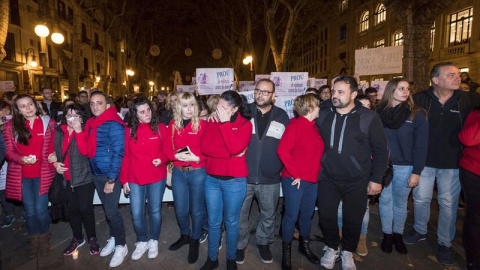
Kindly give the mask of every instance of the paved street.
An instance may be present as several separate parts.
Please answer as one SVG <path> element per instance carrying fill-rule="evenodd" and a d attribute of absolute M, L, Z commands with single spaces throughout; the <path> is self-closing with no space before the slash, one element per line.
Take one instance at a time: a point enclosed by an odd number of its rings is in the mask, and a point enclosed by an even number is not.
<path fill-rule="evenodd" d="M 24 223 L 18 219 L 12 227 L 0 230 L 0 245 L 1 257 L 0 270 L 15 269 L 23 270 L 40 269 L 103 269 L 108 268 L 109 258 L 89 255 L 87 245 L 80 248 L 78 260 L 74 260 L 70 257 L 63 257 L 62 252 L 71 239 L 71 231 L 68 223 L 52 224 L 50 228 L 52 235 L 52 250 L 47 256 L 29 260 L 27 256 L 28 251 L 27 236 Z M 437 203 L 432 201 L 432 217 L 429 226 L 428 240 L 413 246 L 407 246 L 409 252 L 408 255 L 401 255 L 395 252 L 388 254 L 383 253 L 380 248 L 382 234 L 378 212 L 378 205 L 372 205 L 370 209 L 371 213 L 368 239 L 369 253 L 366 257 L 356 256 L 357 269 L 386 269 L 390 270 L 411 269 L 429 270 L 438 269 L 465 269 L 465 259 L 461 241 L 463 218 L 465 210 L 459 210 L 459 216 L 457 224 L 457 235 L 454 244 L 456 264 L 450 267 L 445 267 L 437 263 L 435 258 L 436 244 L 436 226 L 438 210 Z M 206 260 L 207 248 L 207 241 L 200 246 L 200 257 L 196 264 L 190 266 L 187 261 L 188 246 L 185 246 L 178 251 L 174 252 L 168 250 L 168 246 L 179 238 L 179 231 L 175 218 L 174 209 L 168 207 L 164 202 L 162 213 L 163 222 L 160 238 L 159 255 L 156 259 L 150 260 L 145 256 L 138 261 L 131 261 L 130 256 L 134 249 L 136 239 L 131 219 L 129 204 L 122 206 L 121 211 L 124 218 L 129 252 L 128 259 L 117 269 L 199 269 Z M 253 236 L 247 249 L 245 263 L 237 268 L 241 269 L 281 269 L 281 238 L 277 236 L 272 248 L 274 259 L 273 264 L 263 264 L 260 259 Z M 97 223 L 97 234 L 100 245 L 104 245 L 108 235 L 108 229 L 101 206 L 96 206 L 95 211 Z M 312 242 L 311 247 L 319 256 L 324 245 L 318 225 L 318 216 L 315 212 L 311 234 Z M 297 252 L 297 242 L 295 241 L 292 248 L 292 257 L 294 269 L 319 269 L 319 265 L 313 265 Z M 224 245 L 219 255 L 220 269 L 226 269 L 225 248 L 225 238 Z M 406 230 L 411 230 L 413 217 L 411 210 L 406 224 Z M 251 222 L 253 223 L 258 213 L 256 204 L 253 205 Z M 277 234 L 280 223 L 280 215 L 277 215 Z M 341 269 L 341 263 L 337 263 L 335 269 Z"/>

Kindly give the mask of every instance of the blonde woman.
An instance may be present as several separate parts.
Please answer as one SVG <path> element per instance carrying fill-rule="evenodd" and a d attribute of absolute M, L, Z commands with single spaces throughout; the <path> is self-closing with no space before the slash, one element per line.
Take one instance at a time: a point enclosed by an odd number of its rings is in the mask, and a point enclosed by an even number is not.
<path fill-rule="evenodd" d="M 206 103 L 209 108 L 211 112 L 215 112 L 217 108 L 218 102 L 219 104 L 220 96 L 218 95 L 211 95 L 208 99 Z"/>
<path fill-rule="evenodd" d="M 178 93 L 175 91 L 169 94 L 168 95 L 166 101 L 165 110 L 162 114 L 161 117 L 160 122 L 168 126 L 168 125 L 173 118 L 173 113 L 174 109 L 176 106 L 176 102 L 178 97 Z"/>
<path fill-rule="evenodd" d="M 173 109 L 173 118 L 168 127 L 167 153 L 174 166 L 172 174 L 172 188 L 175 205 L 175 211 L 181 235 L 178 241 L 177 241 L 168 248 L 173 251 L 180 249 L 183 246 L 189 244 L 188 262 L 192 264 L 197 261 L 199 253 L 199 239 L 202 231 L 203 221 L 204 187 L 206 158 L 202 154 L 200 150 L 200 139 L 205 129 L 206 122 L 199 119 L 199 108 L 195 97 L 190 93 L 180 93 Z"/>

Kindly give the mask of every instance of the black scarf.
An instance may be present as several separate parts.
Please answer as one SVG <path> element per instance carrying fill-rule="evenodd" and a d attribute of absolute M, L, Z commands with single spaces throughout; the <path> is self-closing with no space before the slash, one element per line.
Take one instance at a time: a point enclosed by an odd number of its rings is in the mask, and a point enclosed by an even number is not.
<path fill-rule="evenodd" d="M 382 106 L 377 109 L 381 119 L 384 127 L 395 130 L 400 128 L 405 122 L 411 114 L 411 111 L 409 107 L 407 102 L 403 102 L 395 107 L 390 108 L 386 108 L 386 105 Z"/>

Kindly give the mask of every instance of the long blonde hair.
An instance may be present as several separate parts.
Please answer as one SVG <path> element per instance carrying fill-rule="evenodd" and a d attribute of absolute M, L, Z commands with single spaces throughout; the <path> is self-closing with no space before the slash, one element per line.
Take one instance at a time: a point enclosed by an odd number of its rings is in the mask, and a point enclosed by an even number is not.
<path fill-rule="evenodd" d="M 165 108 L 166 110 L 170 110 L 170 109 L 174 110 L 176 108 L 172 108 L 171 99 L 172 96 L 177 96 L 178 99 L 178 93 L 176 91 L 172 91 L 174 92 L 169 93 L 166 100 Z"/>
<path fill-rule="evenodd" d="M 199 131 L 198 130 L 200 121 L 199 116 L 199 109 L 198 104 L 194 95 L 190 93 L 187 92 L 183 93 L 179 93 L 175 108 L 173 108 L 174 112 L 174 122 L 175 128 L 179 134 L 181 129 L 185 128 L 183 125 L 182 107 L 189 104 L 193 104 L 194 108 L 194 110 L 193 115 L 191 120 L 192 124 L 192 130 L 195 132 Z"/>
<path fill-rule="evenodd" d="M 385 88 L 383 96 L 378 108 L 385 106 L 386 111 L 387 110 L 393 108 L 393 101 L 394 93 L 397 88 L 399 83 L 402 82 L 406 82 L 410 85 L 409 81 L 403 78 L 392 78 L 387 84 Z M 409 119 L 413 120 L 414 117 L 417 110 L 417 108 L 414 102 L 412 97 L 412 93 L 409 93 L 408 99 L 406 101 L 408 106 L 411 111 Z"/>

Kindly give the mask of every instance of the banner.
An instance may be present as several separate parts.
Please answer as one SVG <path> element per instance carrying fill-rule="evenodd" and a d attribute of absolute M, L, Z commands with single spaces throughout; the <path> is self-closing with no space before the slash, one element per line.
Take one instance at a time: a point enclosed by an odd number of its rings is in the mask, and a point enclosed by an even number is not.
<path fill-rule="evenodd" d="M 239 90 L 240 92 L 247 91 L 253 91 L 255 89 L 255 85 L 256 85 L 254 81 L 239 81 Z"/>
<path fill-rule="evenodd" d="M 355 50 L 355 74 L 362 75 L 370 75 L 389 74 L 402 73 L 403 46 L 391 46 L 393 47 L 388 47 L 368 49 Z"/>
<path fill-rule="evenodd" d="M 359 89 L 361 89 L 365 95 L 365 91 L 369 86 L 370 88 L 369 83 L 370 82 L 365 81 L 360 81 L 359 85 Z"/>
<path fill-rule="evenodd" d="M 293 96 L 289 95 L 291 96 L 276 96 L 275 99 L 275 105 L 280 108 L 281 108 L 286 111 L 290 119 L 294 117 L 294 109 L 293 111 L 294 99 L 298 96 Z"/>
<path fill-rule="evenodd" d="M 270 79 L 270 74 L 256 74 L 255 77 L 255 84 L 262 79 Z"/>
<path fill-rule="evenodd" d="M 249 104 L 254 102 L 254 91 L 243 91 L 245 92 L 241 92 L 238 94 L 244 95 L 246 97 Z"/>
<path fill-rule="evenodd" d="M 381 100 L 383 98 L 383 94 L 386 86 L 388 82 L 389 81 L 372 81 L 370 86 L 377 89 L 377 100 Z"/>
<path fill-rule="evenodd" d="M 0 91 L 2 92 L 15 91 L 15 89 L 16 89 L 13 81 L 0 81 Z"/>
<path fill-rule="evenodd" d="M 307 87 L 308 76 L 308 72 L 272 72 L 270 80 L 274 81 L 276 94 L 279 96 L 294 96 L 299 95 L 304 93 Z"/>
<path fill-rule="evenodd" d="M 327 79 L 323 79 L 309 78 L 307 82 L 307 87 L 310 88 L 316 88 L 318 90 L 321 86 L 326 85 L 327 85 Z"/>
<path fill-rule="evenodd" d="M 234 72 L 232 68 L 197 68 L 196 71 L 197 76 L 196 77 L 197 88 L 199 95 L 204 95 L 221 94 L 225 91 L 229 90 L 233 90 L 234 80 Z"/>
<path fill-rule="evenodd" d="M 177 92 L 180 93 L 186 93 L 184 92 L 192 93 L 192 95 L 195 91 L 195 86 L 193 85 L 177 85 Z"/>

